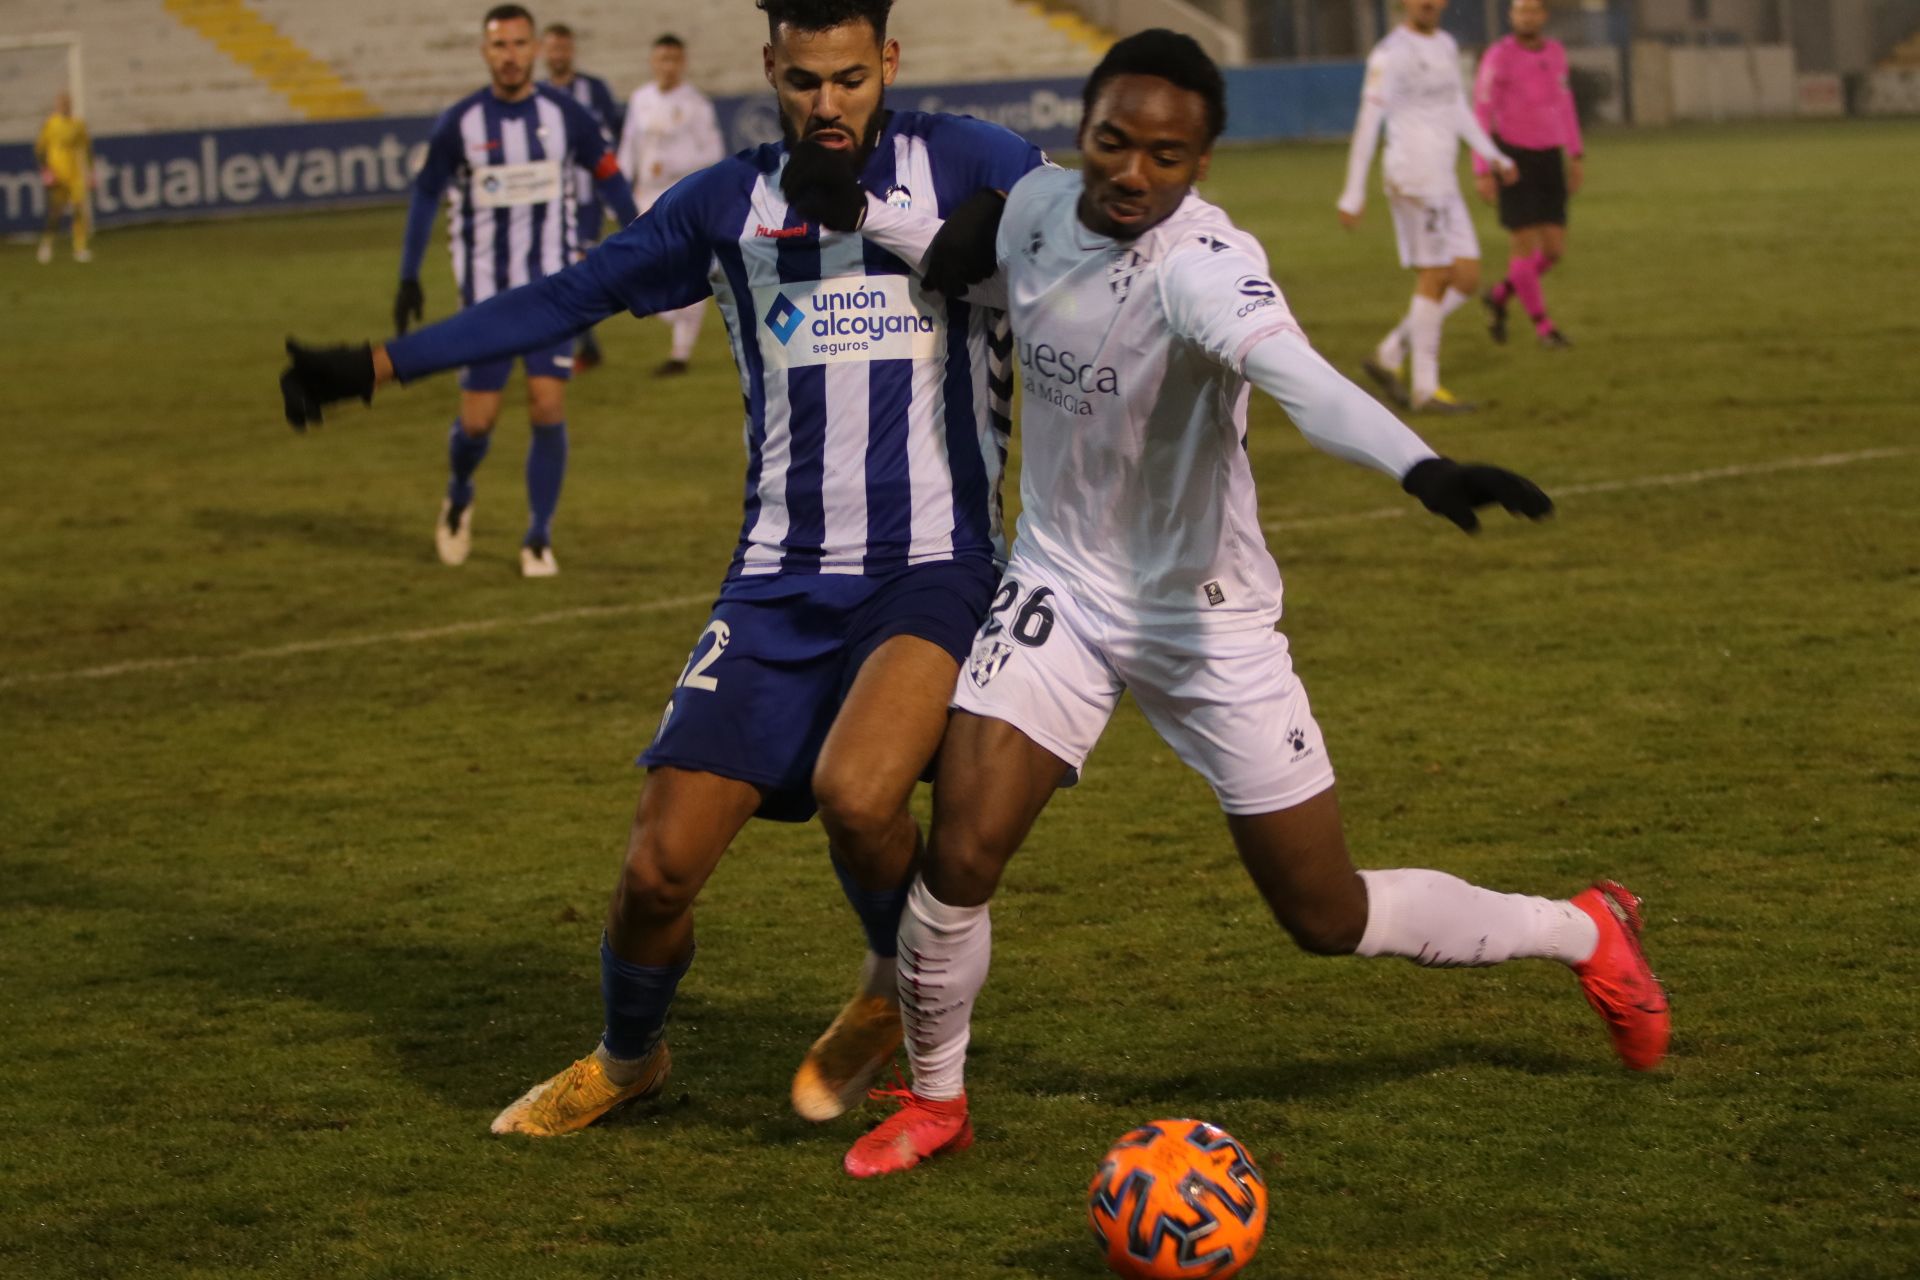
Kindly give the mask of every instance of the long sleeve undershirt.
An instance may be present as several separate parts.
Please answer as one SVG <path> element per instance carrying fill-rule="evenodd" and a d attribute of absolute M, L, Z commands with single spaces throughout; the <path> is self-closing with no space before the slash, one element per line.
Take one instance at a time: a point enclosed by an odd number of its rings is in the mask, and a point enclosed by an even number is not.
<path fill-rule="evenodd" d="M 1373 468 L 1400 479 L 1418 462 L 1438 455 L 1429 445 L 1371 396 L 1335 370 L 1297 331 L 1282 331 L 1257 343 L 1242 360 L 1244 377 L 1278 401 L 1303 436 L 1320 451 Z"/>

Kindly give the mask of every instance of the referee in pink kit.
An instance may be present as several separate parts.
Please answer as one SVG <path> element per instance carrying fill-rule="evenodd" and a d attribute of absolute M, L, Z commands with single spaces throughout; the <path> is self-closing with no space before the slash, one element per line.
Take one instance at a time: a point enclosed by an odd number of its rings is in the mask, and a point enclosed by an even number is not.
<path fill-rule="evenodd" d="M 1563 44 L 1543 35 L 1547 17 L 1545 0 L 1514 0 L 1509 13 L 1512 33 L 1489 48 L 1483 56 L 1476 79 L 1474 105 L 1479 121 L 1518 166 L 1519 179 L 1510 186 L 1498 186 L 1485 161 L 1475 156 L 1477 190 L 1485 201 L 1498 202 L 1500 222 L 1511 234 L 1508 275 L 1483 295 L 1490 332 L 1496 343 L 1506 342 L 1507 306 L 1516 296 L 1529 314 L 1541 345 L 1553 351 L 1572 345 L 1549 318 L 1541 280 L 1564 255 L 1568 200 L 1583 183 L 1583 148 Z"/>

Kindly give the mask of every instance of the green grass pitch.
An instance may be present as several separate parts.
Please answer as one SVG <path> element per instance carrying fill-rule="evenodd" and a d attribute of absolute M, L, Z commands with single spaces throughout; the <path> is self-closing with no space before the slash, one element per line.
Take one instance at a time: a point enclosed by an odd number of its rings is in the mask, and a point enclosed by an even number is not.
<path fill-rule="evenodd" d="M 389 308 L 402 215 L 393 210 L 106 233 L 90 268 L 0 258 L 6 381 L 0 448 L 0 1274 L 14 1276 L 1097 1277 L 1083 1224 L 1083 1189 L 1108 1141 L 1144 1119 L 1198 1114 L 1244 1138 L 1271 1183 L 1272 1225 L 1249 1277 L 1908 1277 L 1920 1272 L 1917 1052 L 1920 780 L 1919 126 L 1907 122 L 1600 135 L 1551 300 L 1575 351 L 1490 346 L 1472 310 L 1448 326 L 1445 379 L 1484 412 L 1422 426 L 1443 451 L 1515 467 L 1563 496 L 1558 520 L 1466 538 L 1409 506 L 1390 481 L 1311 452 L 1269 403 L 1257 407 L 1251 448 L 1289 593 L 1286 626 L 1340 771 L 1351 842 L 1362 865 L 1438 866 L 1493 886 L 1558 895 L 1615 874 L 1650 900 L 1649 949 L 1674 993 L 1674 1057 L 1650 1078 L 1620 1071 L 1568 973 L 1545 962 L 1454 972 L 1297 954 L 1244 881 L 1207 791 L 1125 706 L 1076 790 L 1045 815 L 995 907 L 998 950 L 975 1030 L 975 1149 L 876 1185 L 846 1179 L 839 1157 L 878 1108 L 815 1129 L 788 1112 L 789 1073 L 851 986 L 860 943 L 812 827 L 752 826 L 700 902 L 701 951 L 671 1026 L 678 1071 L 664 1103 L 581 1137 L 536 1144 L 487 1136 L 496 1109 L 592 1045 L 599 1014 L 595 944 L 650 734 L 727 561 L 740 517 L 739 395 L 716 319 L 689 379 L 651 382 L 666 329 L 625 319 L 602 329 L 611 362 L 573 390 L 574 460 L 556 534 L 563 576 L 531 585 L 515 576 L 525 427 L 516 390 L 481 482 L 474 560 L 449 572 L 430 549 L 455 388 L 447 377 L 341 411 L 304 439 L 278 421 L 279 340 L 377 335 Z M 1350 370 L 1407 301 L 1382 204 L 1349 236 L 1333 213 L 1343 152 L 1324 145 L 1223 152 L 1207 193 L 1263 239 L 1295 311 L 1324 352 Z M 1490 271 L 1504 262 L 1504 238 L 1478 209 Z M 429 312 L 454 296 L 436 249 Z"/>

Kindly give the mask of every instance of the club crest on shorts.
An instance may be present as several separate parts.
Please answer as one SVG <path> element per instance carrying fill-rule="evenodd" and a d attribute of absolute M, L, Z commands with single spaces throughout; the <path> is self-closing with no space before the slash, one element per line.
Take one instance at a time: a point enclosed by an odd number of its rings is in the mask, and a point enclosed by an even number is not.
<path fill-rule="evenodd" d="M 975 687 L 983 689 L 1000 673 L 1014 652 L 1013 646 L 1003 639 L 995 637 L 976 647 L 968 661 L 968 675 Z"/>

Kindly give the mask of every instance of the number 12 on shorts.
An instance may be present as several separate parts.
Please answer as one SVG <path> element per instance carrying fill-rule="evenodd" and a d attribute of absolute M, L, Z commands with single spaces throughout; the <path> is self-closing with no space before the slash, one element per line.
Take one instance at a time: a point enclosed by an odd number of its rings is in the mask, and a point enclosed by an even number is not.
<path fill-rule="evenodd" d="M 1012 639 L 1024 646 L 1034 648 L 1044 645 L 1054 625 L 1055 615 L 1049 602 L 1054 594 L 1053 588 L 1043 586 L 1032 589 L 1015 613 L 1010 632 Z M 996 636 L 1006 630 L 1001 617 L 1020 596 L 1023 587 L 1016 581 L 1007 578 L 1000 585 L 981 630 L 982 636 Z"/>

